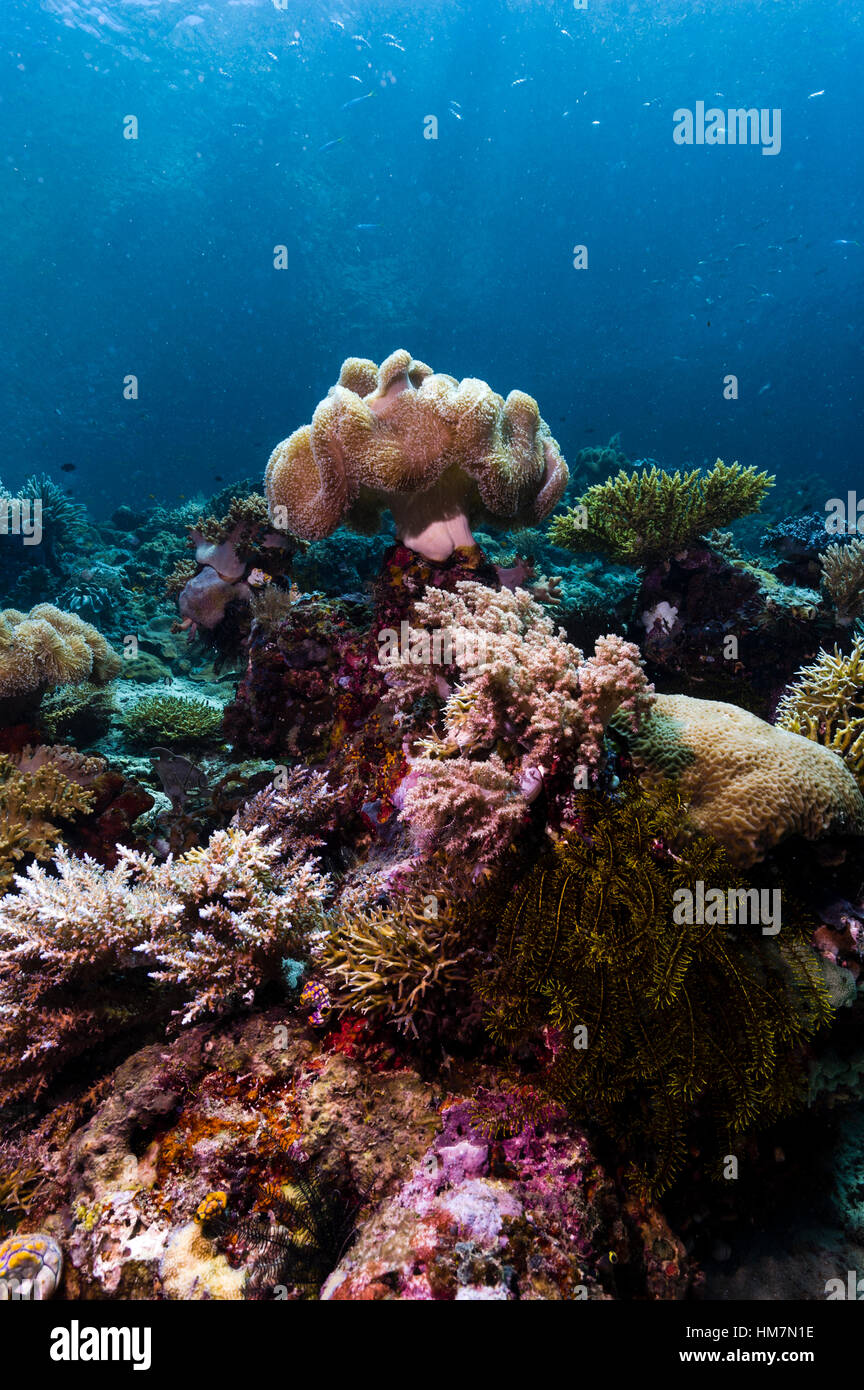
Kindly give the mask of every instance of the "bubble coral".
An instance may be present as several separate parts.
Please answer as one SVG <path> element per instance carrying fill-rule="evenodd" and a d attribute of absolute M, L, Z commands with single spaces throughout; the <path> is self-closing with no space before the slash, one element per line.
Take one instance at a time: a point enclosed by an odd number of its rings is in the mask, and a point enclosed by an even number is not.
<path fill-rule="evenodd" d="M 381 509 L 390 508 L 402 542 L 430 560 L 443 561 L 458 547 L 474 545 L 469 523 L 472 516 L 524 525 L 540 523 L 554 507 L 566 487 L 569 471 L 533 397 L 514 390 L 505 400 L 482 381 L 438 374 L 400 349 L 377 368 L 373 362 L 352 357 L 343 363 L 339 381 L 315 410 L 311 425 L 301 427 L 274 449 L 264 477 L 272 524 L 308 542 L 325 538 L 341 524 L 366 532 L 378 530 Z"/>
<path fill-rule="evenodd" d="M 694 823 L 720 841 L 736 864 L 747 867 L 763 859 L 772 848 L 794 834 L 812 841 L 834 835 L 864 835 L 864 797 L 838 754 L 793 732 L 771 726 L 753 714 L 731 704 L 679 695 L 657 694 L 653 708 L 636 731 L 626 729 L 616 715 L 611 723 L 625 734 L 635 764 L 648 784 L 662 778 L 676 777 Z"/>

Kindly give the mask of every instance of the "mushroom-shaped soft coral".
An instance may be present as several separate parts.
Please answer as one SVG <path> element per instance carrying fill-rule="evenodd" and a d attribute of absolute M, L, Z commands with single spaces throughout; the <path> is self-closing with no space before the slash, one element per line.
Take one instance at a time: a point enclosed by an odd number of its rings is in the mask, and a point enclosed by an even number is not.
<path fill-rule="evenodd" d="M 399 349 L 378 368 L 369 360 L 350 358 L 343 365 L 338 383 L 316 409 L 311 424 L 298 430 L 274 449 L 265 473 L 265 486 L 273 525 L 308 541 L 323 539 L 341 524 L 366 532 L 377 529 L 382 509 L 391 510 L 402 542 L 433 562 L 445 561 L 457 547 L 474 545 L 470 522 L 477 517 L 492 525 L 508 522 L 523 526 L 542 522 L 561 497 L 569 477 L 567 466 L 533 398 L 515 390 L 505 400 L 482 381 L 437 374 Z"/>

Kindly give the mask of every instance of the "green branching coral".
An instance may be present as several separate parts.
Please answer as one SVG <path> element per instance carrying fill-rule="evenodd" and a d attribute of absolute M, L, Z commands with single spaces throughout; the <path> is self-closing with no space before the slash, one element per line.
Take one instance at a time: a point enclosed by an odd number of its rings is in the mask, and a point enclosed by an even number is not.
<path fill-rule="evenodd" d="M 0 892 L 5 892 L 11 883 L 16 869 L 25 859 L 49 860 L 62 840 L 62 829 L 54 821 L 69 821 L 91 809 L 93 794 L 67 778 L 55 764 L 45 763 L 30 771 L 20 767 L 6 755 L 0 755 Z"/>
<path fill-rule="evenodd" d="M 844 656 L 836 646 L 832 655 L 823 649 L 815 662 L 798 672 L 796 681 L 784 694 L 778 706 L 776 721 L 778 727 L 817 742 L 840 754 L 864 791 L 864 635 L 856 638 L 851 652 Z"/>
<path fill-rule="evenodd" d="M 668 472 L 655 467 L 628 472 L 621 470 L 615 477 L 589 488 L 572 509 L 553 520 L 549 537 L 556 544 L 576 552 L 602 552 L 617 563 L 639 565 L 671 557 L 700 536 L 757 510 L 774 479 L 752 467 L 742 468 L 737 462 L 729 466 L 718 459 L 711 471 Z"/>
<path fill-rule="evenodd" d="M 334 913 L 331 927 L 315 953 L 325 975 L 331 998 L 340 1010 L 385 1018 L 415 1036 L 420 1016 L 441 1003 L 443 994 L 468 981 L 472 973 L 473 952 L 469 948 L 451 900 L 440 893 L 425 897 L 402 897 L 386 908 L 340 909 Z"/>
<path fill-rule="evenodd" d="M 123 726 L 126 734 L 132 742 L 163 745 L 184 744 L 201 744 L 219 737 L 222 726 L 222 709 L 203 700 L 167 694 L 155 694 L 142 697 L 126 708 L 123 718 Z"/>
<path fill-rule="evenodd" d="M 668 1188 L 682 1165 L 689 1122 L 696 1110 L 731 1134 L 790 1109 L 807 1094 L 795 1047 L 831 1017 L 830 1003 L 806 934 L 784 923 L 779 939 L 761 935 L 760 927 L 677 921 L 678 916 L 722 915 L 682 911 L 677 891 L 740 888 L 720 846 L 703 835 L 681 842 L 682 812 L 678 795 L 668 784 L 651 800 L 630 783 L 614 807 L 596 793 L 582 793 L 583 820 L 546 861 L 537 865 L 504 910 L 493 969 L 476 983 L 487 1004 L 487 1024 L 496 1042 L 513 1047 L 545 1038 L 552 1055 L 542 1083 L 552 1098 L 582 1110 L 639 1159 L 632 1176 L 644 1190 L 656 1193 Z"/>

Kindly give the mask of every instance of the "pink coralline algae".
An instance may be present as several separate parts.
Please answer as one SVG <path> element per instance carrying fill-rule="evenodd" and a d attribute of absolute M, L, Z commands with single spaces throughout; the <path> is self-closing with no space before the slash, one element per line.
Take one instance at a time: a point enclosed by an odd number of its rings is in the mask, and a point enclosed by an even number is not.
<path fill-rule="evenodd" d="M 541 1131 L 529 1125 L 504 1140 L 489 1139 L 472 1124 L 470 1104 L 460 1100 L 444 1109 L 442 1133 L 393 1196 L 376 1211 L 320 1292 L 323 1300 L 499 1301 L 565 1299 L 609 1300 L 618 1296 L 619 1271 L 651 1298 L 684 1299 L 694 1283 L 683 1248 L 655 1212 L 621 1203 L 611 1180 L 598 1163 L 584 1134 L 559 1120 Z"/>

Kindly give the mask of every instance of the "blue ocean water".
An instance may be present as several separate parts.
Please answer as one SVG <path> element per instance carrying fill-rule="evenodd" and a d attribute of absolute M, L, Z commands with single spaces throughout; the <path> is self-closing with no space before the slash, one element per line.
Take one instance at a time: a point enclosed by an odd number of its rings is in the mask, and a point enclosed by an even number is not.
<path fill-rule="evenodd" d="M 261 0 L 7 0 L 0 13 L 2 159 L 3 483 L 13 488 L 30 472 L 46 469 L 99 514 L 150 495 L 168 501 L 261 472 L 272 445 L 309 418 L 348 354 L 381 359 L 401 345 L 437 370 L 534 394 L 566 457 L 619 431 L 629 457 L 653 456 L 667 466 L 734 458 L 778 474 L 777 507 L 793 511 L 801 486 L 817 503 L 852 485 L 860 455 L 860 332 L 864 262 L 860 126 L 863 6 L 822 0 L 665 0 L 651 5 L 620 0 L 436 0 L 420 5 Z M 697 106 L 779 112 L 777 146 L 675 143 L 675 112 Z M 738 399 L 723 398 L 727 376 L 737 377 Z M 124 399 L 124 381 L 136 377 L 137 399 Z"/>

